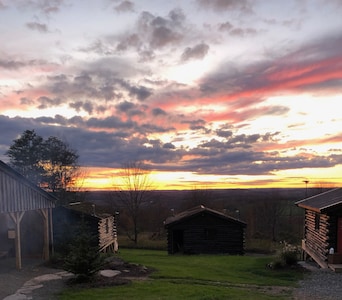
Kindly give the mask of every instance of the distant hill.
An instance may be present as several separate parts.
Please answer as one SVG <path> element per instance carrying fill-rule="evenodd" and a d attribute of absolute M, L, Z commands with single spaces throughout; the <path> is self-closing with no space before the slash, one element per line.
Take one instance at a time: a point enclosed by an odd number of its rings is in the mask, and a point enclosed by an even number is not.
<path fill-rule="evenodd" d="M 303 188 L 259 188 L 257 189 L 224 189 L 202 190 L 158 190 L 152 191 L 150 199 L 151 203 L 154 201 L 160 201 L 162 204 L 170 209 L 177 209 L 182 206 L 182 203 L 193 200 L 197 197 L 207 197 L 203 200 L 214 204 L 220 202 L 252 201 L 255 200 L 276 197 L 283 200 L 293 201 L 297 201 L 319 193 L 324 190 L 313 188 L 307 189 Z M 111 202 L 110 200 L 116 192 L 114 191 L 87 191 L 84 196 L 85 201 L 94 203 L 100 205 L 105 205 Z M 195 201 L 199 201 L 202 199 L 198 199 Z"/>

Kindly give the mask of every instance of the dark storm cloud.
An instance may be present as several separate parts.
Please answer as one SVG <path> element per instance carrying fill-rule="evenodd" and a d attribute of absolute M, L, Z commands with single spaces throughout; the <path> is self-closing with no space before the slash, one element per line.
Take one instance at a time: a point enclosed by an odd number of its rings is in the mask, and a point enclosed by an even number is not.
<path fill-rule="evenodd" d="M 238 134 L 234 135 L 232 131 L 216 130 L 218 137 L 224 137 L 225 139 L 224 141 L 215 139 L 212 139 L 209 141 L 204 142 L 198 145 L 198 148 L 211 149 L 225 149 L 242 148 L 246 149 L 247 148 L 251 148 L 257 143 L 264 142 L 273 141 L 280 132 L 272 133 L 267 133 L 263 135 L 259 134 L 253 134 L 249 135 L 243 134 Z"/>
<path fill-rule="evenodd" d="M 42 60 L 35 60 L 37 59 L 31 60 L 18 60 L 2 58 L 0 60 L 0 68 L 2 68 L 10 70 L 17 70 L 21 68 L 30 67 L 45 66 L 49 65 L 53 65 L 53 64 L 46 62 L 48 61 Z"/>
<path fill-rule="evenodd" d="M 230 36 L 231 35 L 234 36 L 243 37 L 249 35 L 255 35 L 257 32 L 257 30 L 253 28 L 234 28 L 229 31 Z"/>
<path fill-rule="evenodd" d="M 207 9 L 209 8 L 219 12 L 224 12 L 228 10 L 238 10 L 244 12 L 248 12 L 248 13 L 252 11 L 252 8 L 248 0 L 197 0 L 197 2 L 203 9 Z"/>
<path fill-rule="evenodd" d="M 143 62 L 151 60 L 155 58 L 155 51 L 159 49 L 166 48 L 166 46 L 176 47 L 183 40 L 186 33 L 185 26 L 185 16 L 182 10 L 178 9 L 175 9 L 170 11 L 168 15 L 164 16 L 158 16 L 146 11 L 142 12 L 139 16 L 135 30 L 133 32 L 125 33 L 118 42 L 116 48 L 117 51 L 122 52 L 134 49 L 140 57 L 139 60 Z"/>
<path fill-rule="evenodd" d="M 204 43 L 200 43 L 191 48 L 192 47 L 187 47 L 182 54 L 181 59 L 182 61 L 186 61 L 194 59 L 203 59 L 207 54 L 209 50 L 209 46 L 208 45 Z"/>
<path fill-rule="evenodd" d="M 20 104 L 25 105 L 30 105 L 34 104 L 34 101 L 31 99 L 26 97 L 22 97 L 21 99 L 20 97 Z"/>
<path fill-rule="evenodd" d="M 229 32 L 233 27 L 233 25 L 229 22 L 228 21 L 224 23 L 220 23 L 218 27 L 219 29 L 219 31 L 227 31 Z"/>
<path fill-rule="evenodd" d="M 120 102 L 120 103 L 116 105 L 116 109 L 119 111 L 124 112 L 128 112 L 128 111 L 133 109 L 135 106 L 135 104 L 131 102 L 125 101 L 124 102 Z"/>
<path fill-rule="evenodd" d="M 163 146 L 163 148 L 170 149 L 176 149 L 175 145 L 174 145 L 171 143 L 165 143 Z"/>
<path fill-rule="evenodd" d="M 223 137 L 228 138 L 233 136 L 233 131 L 229 130 L 221 129 L 217 130 L 216 129 L 216 133 L 219 137 Z"/>
<path fill-rule="evenodd" d="M 119 118 L 115 116 L 111 116 L 103 119 L 93 118 L 91 118 L 87 121 L 86 122 L 87 126 L 94 128 L 109 129 L 131 129 L 135 127 L 136 127 L 136 123 L 132 121 L 128 120 L 129 121 L 123 121 Z"/>
<path fill-rule="evenodd" d="M 47 109 L 45 108 L 50 107 L 59 106 L 62 102 L 63 101 L 59 98 L 51 98 L 46 96 L 42 96 L 38 98 L 37 101 L 39 103 L 38 108 L 41 109 Z"/>
<path fill-rule="evenodd" d="M 18 69 L 24 67 L 26 67 L 26 64 L 20 61 L 8 60 L 6 60 L 0 59 L 0 67 L 6 69 Z"/>
<path fill-rule="evenodd" d="M 85 102 L 81 101 L 75 101 L 77 102 L 70 103 L 69 106 L 74 109 L 78 112 L 80 112 L 82 110 L 86 111 L 88 114 L 92 114 L 94 109 L 94 106 L 92 102 L 88 101 Z"/>
<path fill-rule="evenodd" d="M 115 5 L 115 10 L 120 13 L 127 12 L 133 12 L 134 10 L 134 3 L 130 1 L 122 1 L 121 3 L 116 6 Z"/>
<path fill-rule="evenodd" d="M 132 47 L 139 49 L 142 45 L 142 41 L 140 39 L 138 34 L 134 33 L 126 37 L 117 45 L 116 49 L 119 51 L 124 51 Z"/>
<path fill-rule="evenodd" d="M 153 109 L 152 110 L 152 115 L 155 116 L 160 116 L 167 115 L 167 113 L 163 110 L 160 108 L 155 108 Z"/>
<path fill-rule="evenodd" d="M 253 146 L 274 140 L 278 133 L 271 133 L 264 135 L 235 135 L 223 134 L 227 137 L 225 143 L 215 140 L 205 143 L 194 149 L 177 149 L 173 143 L 164 143 L 158 139 L 151 140 L 145 137 L 132 137 L 131 132 L 139 132 L 156 131 L 163 130 L 151 125 L 138 126 L 132 121 L 124 122 L 115 117 L 110 117 L 103 120 L 93 118 L 87 121 L 79 117 L 68 119 L 58 115 L 53 118 L 44 117 L 35 119 L 19 118 L 11 118 L 0 115 L 0 126 L 3 130 L 0 139 L 0 155 L 6 152 L 9 146 L 24 130 L 33 129 L 42 137 L 56 136 L 68 142 L 70 146 L 78 151 L 81 164 L 85 166 L 110 167 L 122 166 L 122 162 L 134 160 L 143 160 L 153 164 L 153 168 L 158 170 L 179 171 L 189 171 L 201 174 L 234 175 L 251 175 L 270 174 L 275 171 L 288 169 L 313 168 L 328 168 L 342 163 L 342 155 L 331 155 L 327 157 L 315 156 L 311 154 L 309 158 L 305 154 L 287 157 L 276 152 L 267 152 L 253 151 Z M 89 128 L 97 128 L 97 131 L 90 131 Z M 183 156 L 187 156 L 187 161 L 182 161 Z M 2 160 L 6 160 L 6 156 L 2 156 Z M 61 126 L 54 126 L 57 122 Z M 217 133 L 222 136 L 222 132 Z"/>
<path fill-rule="evenodd" d="M 48 28 L 46 24 L 41 23 L 37 22 L 29 22 L 27 23 L 26 24 L 27 28 L 32 29 L 30 30 L 35 30 L 42 33 L 46 33 L 48 32 Z"/>
<path fill-rule="evenodd" d="M 117 72 L 114 70 L 100 68 L 96 69 L 96 65 L 95 68 L 91 70 L 82 70 L 79 74 L 69 75 L 63 74 L 56 76 L 51 76 L 47 77 L 47 82 L 41 86 L 46 89 L 51 93 L 62 99 L 78 111 L 82 109 L 90 113 L 94 110 L 99 111 L 99 108 L 108 106 L 100 103 L 101 101 L 106 104 L 109 102 L 119 100 L 126 96 L 140 101 L 144 101 L 153 94 L 153 90 L 143 85 L 137 85 L 118 76 Z"/>
<path fill-rule="evenodd" d="M 328 157 L 316 156 L 309 159 L 305 156 L 286 157 L 280 156 L 278 152 L 269 153 L 265 152 L 258 152 L 242 150 L 236 151 L 216 151 L 207 152 L 207 156 L 203 155 L 201 157 L 188 161 L 184 168 L 187 169 L 191 166 L 193 170 L 200 174 L 234 175 L 269 175 L 276 171 L 290 169 L 313 168 L 328 168 L 340 164 L 342 160 L 342 155 L 332 155 Z"/>
<path fill-rule="evenodd" d="M 142 101 L 146 99 L 150 96 L 152 95 L 152 94 L 151 90 L 146 87 L 142 86 L 131 86 L 130 85 L 129 90 L 131 96 L 136 96 L 137 98 L 138 99 Z"/>
<path fill-rule="evenodd" d="M 31 1 L 23 0 L 12 0 L 15 5 L 20 9 L 30 9 L 37 10 L 41 13 L 48 16 L 51 14 L 59 12 L 62 5 L 63 7 L 64 3 L 64 0 L 29 0 Z"/>

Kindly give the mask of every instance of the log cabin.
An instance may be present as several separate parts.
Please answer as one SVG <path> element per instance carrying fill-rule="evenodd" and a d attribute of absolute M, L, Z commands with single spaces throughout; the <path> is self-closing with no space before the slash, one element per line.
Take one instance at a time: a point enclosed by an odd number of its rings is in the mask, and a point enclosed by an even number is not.
<path fill-rule="evenodd" d="M 330 268 L 334 269 L 334 265 L 342 264 L 342 188 L 335 188 L 299 201 L 295 203 L 298 207 L 305 209 L 304 226 L 304 236 L 302 242 L 302 248 L 304 259 L 310 257 L 322 268 Z"/>
<path fill-rule="evenodd" d="M 95 236 L 96 244 L 100 252 L 107 252 L 116 253 L 118 249 L 117 229 L 116 216 L 106 213 L 96 209 L 94 204 L 87 202 L 83 202 L 81 203 L 73 203 L 67 206 L 61 206 L 53 209 L 54 239 L 55 243 L 55 247 L 57 251 L 65 246 L 68 240 L 71 239 L 82 219 L 84 220 L 91 236 Z"/>
<path fill-rule="evenodd" d="M 42 258 L 48 261 L 50 253 L 50 246 L 52 243 L 51 209 L 55 206 L 56 198 L 31 182 L 5 163 L 0 160 L 0 257 L 16 256 L 16 269 L 22 269 L 22 259 L 26 257 L 33 258 Z"/>
<path fill-rule="evenodd" d="M 167 231 L 167 246 L 169 254 L 181 253 L 190 254 L 201 254 L 199 253 L 214 254 L 222 253 L 229 254 L 235 254 L 244 255 L 245 229 L 246 223 L 225 214 L 201 205 L 167 218 L 164 224 Z"/>

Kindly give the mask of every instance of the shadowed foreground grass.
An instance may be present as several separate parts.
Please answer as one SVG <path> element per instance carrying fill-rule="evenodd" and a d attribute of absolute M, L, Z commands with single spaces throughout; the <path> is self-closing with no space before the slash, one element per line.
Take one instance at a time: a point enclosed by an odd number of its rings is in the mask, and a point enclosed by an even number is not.
<path fill-rule="evenodd" d="M 294 270 L 270 270 L 265 267 L 272 259 L 272 257 L 213 255 L 194 255 L 190 256 L 182 255 L 169 256 L 165 251 L 129 249 L 121 249 L 119 256 L 128 262 L 141 264 L 156 269 L 147 281 L 136 281 L 129 285 L 92 289 L 67 289 L 60 295 L 59 299 L 154 299 L 261 299 L 290 299 L 291 290 L 302 277 L 302 273 Z"/>

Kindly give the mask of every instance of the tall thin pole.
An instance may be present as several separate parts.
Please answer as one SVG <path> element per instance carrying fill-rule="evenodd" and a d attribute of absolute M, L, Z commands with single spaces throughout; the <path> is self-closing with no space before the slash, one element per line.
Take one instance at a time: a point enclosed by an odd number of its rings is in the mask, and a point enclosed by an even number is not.
<path fill-rule="evenodd" d="M 308 186 L 309 180 L 305 180 L 303 181 L 305 184 L 306 188 L 305 193 L 305 197 L 308 197 Z"/>

